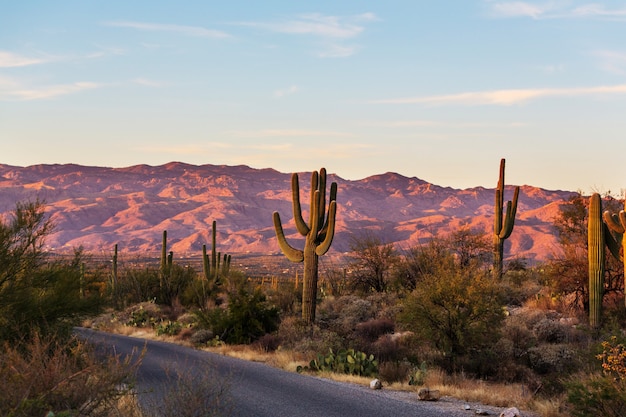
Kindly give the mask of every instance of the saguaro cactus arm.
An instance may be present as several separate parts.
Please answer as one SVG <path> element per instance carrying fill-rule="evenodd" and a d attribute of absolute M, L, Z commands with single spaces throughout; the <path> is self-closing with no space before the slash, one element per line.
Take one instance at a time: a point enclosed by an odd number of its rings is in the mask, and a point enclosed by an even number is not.
<path fill-rule="evenodd" d="M 336 201 L 332 200 L 329 206 L 328 222 L 325 226 L 325 231 L 323 235 L 323 240 L 316 248 L 316 255 L 320 256 L 324 255 L 329 249 L 332 243 L 334 236 L 335 227 L 336 209 Z"/>
<path fill-rule="evenodd" d="M 309 232 L 310 228 L 303 219 L 302 214 L 300 198 L 299 183 L 299 178 L 297 173 L 293 173 L 291 178 L 292 192 L 292 204 L 294 220 L 298 231 L 301 235 L 306 236 Z"/>
<path fill-rule="evenodd" d="M 303 251 L 292 247 L 287 241 L 285 236 L 280 218 L 279 212 L 274 212 L 273 217 L 275 232 L 278 240 L 279 246 L 281 250 L 290 261 L 295 262 L 302 262 L 304 259 L 304 255 Z"/>

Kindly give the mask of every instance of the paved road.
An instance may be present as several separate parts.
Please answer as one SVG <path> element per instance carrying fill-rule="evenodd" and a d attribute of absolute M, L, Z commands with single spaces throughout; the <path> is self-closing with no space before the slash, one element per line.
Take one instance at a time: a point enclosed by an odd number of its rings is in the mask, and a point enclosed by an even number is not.
<path fill-rule="evenodd" d="M 232 408 L 230 416 L 239 417 L 389 417 L 447 417 L 468 416 L 474 413 L 462 409 L 461 405 L 417 401 L 415 393 L 405 393 L 382 390 L 373 391 L 367 387 L 331 381 L 311 376 L 288 372 L 259 363 L 251 362 L 168 343 L 140 339 L 98 332 L 86 329 L 76 329 L 79 335 L 92 341 L 101 347 L 114 348 L 116 352 L 124 355 L 146 346 L 147 350 L 138 373 L 138 387 L 141 392 L 152 388 L 154 397 L 159 395 L 159 387 L 167 378 L 168 372 L 199 374 L 208 366 L 213 367 L 217 380 L 228 381 Z"/>

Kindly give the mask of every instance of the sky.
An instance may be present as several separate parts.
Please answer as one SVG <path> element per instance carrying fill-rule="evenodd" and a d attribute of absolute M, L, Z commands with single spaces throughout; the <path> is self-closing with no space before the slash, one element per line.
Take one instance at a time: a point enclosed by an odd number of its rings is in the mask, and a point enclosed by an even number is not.
<path fill-rule="evenodd" d="M 286 173 L 325 169 L 349 181 L 391 172 L 458 189 L 496 186 L 500 159 L 506 158 L 506 185 L 532 185 L 552 190 L 611 193 L 621 197 L 626 187 L 626 2 L 621 1 L 369 0 L 237 1 L 88 0 L 74 1 L 0 0 L 0 163 L 19 166 L 71 163 L 93 166 L 124 167 L 140 164 L 161 165 L 174 160 L 191 164 L 240 165 L 274 169 Z"/>

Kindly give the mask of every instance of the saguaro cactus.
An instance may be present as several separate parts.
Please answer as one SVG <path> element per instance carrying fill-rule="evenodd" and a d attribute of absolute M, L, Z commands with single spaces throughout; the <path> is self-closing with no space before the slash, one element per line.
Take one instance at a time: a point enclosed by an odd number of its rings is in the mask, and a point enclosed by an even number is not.
<path fill-rule="evenodd" d="M 223 256 L 223 262 L 220 269 L 220 263 L 222 258 L 221 253 L 216 251 L 216 222 L 215 219 L 212 223 L 212 245 L 211 256 L 207 255 L 206 245 L 203 245 L 202 249 L 203 253 L 203 274 L 206 280 L 218 282 L 220 276 L 227 276 L 230 270 L 231 255 L 225 254 Z"/>
<path fill-rule="evenodd" d="M 619 213 L 612 213 L 608 210 L 604 211 L 603 216 L 604 221 L 609 230 L 616 234 L 616 238 L 606 231 L 605 232 L 605 239 L 610 251 L 615 258 L 623 263 L 624 263 L 624 248 L 626 248 L 626 198 L 625 200 L 625 210 L 620 210 Z M 624 273 L 624 284 L 626 289 L 626 267 Z M 625 298 L 625 304 L 626 302 L 626 296 Z"/>
<path fill-rule="evenodd" d="M 599 326 L 601 318 L 605 264 L 605 227 L 602 220 L 602 204 L 600 194 L 594 193 L 590 198 L 589 202 L 588 223 L 588 259 L 589 281 L 589 322 L 591 327 L 596 328 Z"/>
<path fill-rule="evenodd" d="M 329 250 L 334 236 L 336 211 L 337 207 L 336 203 L 337 185 L 334 181 L 330 187 L 328 210 L 326 214 L 326 170 L 322 167 L 319 172 L 313 171 L 311 178 L 311 185 L 309 219 L 308 225 L 303 219 L 300 200 L 299 181 L 297 173 L 292 174 L 292 203 L 294 219 L 298 232 L 305 237 L 304 249 L 300 250 L 293 247 L 286 240 L 278 211 L 273 213 L 273 218 L 276 234 L 280 248 L 287 258 L 293 262 L 304 262 L 302 317 L 307 323 L 313 323 L 315 319 L 319 256 L 323 255 Z"/>
<path fill-rule="evenodd" d="M 515 186 L 513 201 L 507 201 L 506 206 L 506 213 L 503 218 L 504 196 L 505 159 L 501 159 L 500 166 L 499 179 L 495 193 L 493 247 L 494 245 L 494 277 L 498 279 L 502 279 L 503 269 L 504 245 L 505 240 L 511 235 L 514 225 L 515 218 L 519 193 L 519 186 Z"/>

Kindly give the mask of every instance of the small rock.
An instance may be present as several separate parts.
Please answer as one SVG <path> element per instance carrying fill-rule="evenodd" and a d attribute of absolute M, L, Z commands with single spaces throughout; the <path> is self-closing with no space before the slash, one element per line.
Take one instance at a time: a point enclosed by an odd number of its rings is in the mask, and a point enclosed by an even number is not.
<path fill-rule="evenodd" d="M 505 410 L 501 412 L 499 417 L 521 417 L 521 414 L 519 410 L 515 407 L 510 407 L 512 408 L 505 409 Z"/>
<path fill-rule="evenodd" d="M 465 411 L 466 410 L 471 410 L 471 406 L 467 404 L 464 406 Z"/>
<path fill-rule="evenodd" d="M 479 409 L 476 410 L 475 414 L 478 415 L 489 415 L 489 412 L 485 410 L 479 408 Z"/>
<path fill-rule="evenodd" d="M 382 384 L 380 380 L 376 379 L 375 379 L 370 382 L 370 389 L 377 390 L 381 389 L 382 388 Z"/>

